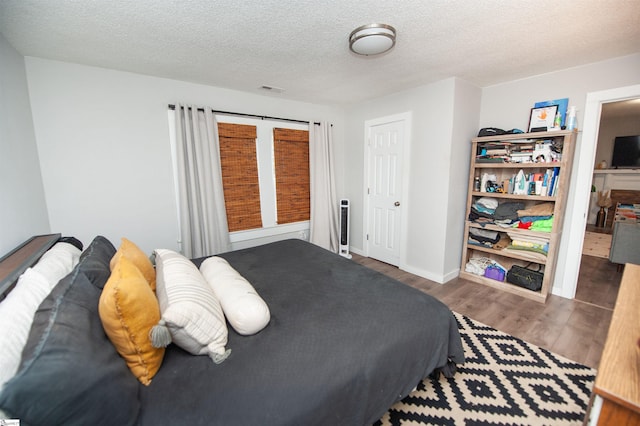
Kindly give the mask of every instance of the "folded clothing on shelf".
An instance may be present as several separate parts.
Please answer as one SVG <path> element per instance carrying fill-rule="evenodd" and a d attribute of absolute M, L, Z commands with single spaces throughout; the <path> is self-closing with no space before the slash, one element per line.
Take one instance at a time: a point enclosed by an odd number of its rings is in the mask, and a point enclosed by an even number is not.
<path fill-rule="evenodd" d="M 489 242 L 495 244 L 500 240 L 500 236 L 498 232 L 489 230 L 474 228 L 470 228 L 469 231 L 470 236 L 474 238 L 475 240 L 483 242 Z"/>
<path fill-rule="evenodd" d="M 494 213 L 494 219 L 499 220 L 510 219 L 514 221 L 518 219 L 518 210 L 523 210 L 525 206 L 523 202 L 506 202 L 498 205 Z"/>
<path fill-rule="evenodd" d="M 520 209 L 517 212 L 518 217 L 545 216 L 549 216 L 553 215 L 554 211 L 554 203 L 546 202 L 544 203 L 536 204 L 528 208 Z"/>
<path fill-rule="evenodd" d="M 507 271 L 504 267 L 494 260 L 486 257 L 476 257 L 469 259 L 465 266 L 465 271 L 476 275 L 490 277 L 488 278 L 497 279 L 503 282 Z"/>
<path fill-rule="evenodd" d="M 552 231 L 553 221 L 553 216 L 549 217 L 551 218 L 533 221 L 530 228 L 529 229 L 534 231 L 545 232 L 550 232 Z"/>

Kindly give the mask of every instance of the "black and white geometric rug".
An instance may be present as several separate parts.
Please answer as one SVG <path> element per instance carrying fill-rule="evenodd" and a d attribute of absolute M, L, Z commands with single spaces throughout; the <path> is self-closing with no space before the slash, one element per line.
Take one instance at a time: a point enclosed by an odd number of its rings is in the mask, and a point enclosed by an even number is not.
<path fill-rule="evenodd" d="M 459 366 L 454 378 L 424 379 L 412 393 L 392 407 L 376 425 L 500 425 L 504 426 L 527 425 L 581 425 L 585 414 L 597 370 L 574 362 L 458 314 L 454 313 L 457 320 L 465 351 L 466 362 Z"/>

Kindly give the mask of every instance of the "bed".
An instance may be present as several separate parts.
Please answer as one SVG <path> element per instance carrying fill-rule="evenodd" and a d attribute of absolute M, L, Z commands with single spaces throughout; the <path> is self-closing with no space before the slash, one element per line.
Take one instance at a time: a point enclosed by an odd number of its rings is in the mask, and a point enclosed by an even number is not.
<path fill-rule="evenodd" d="M 150 384 L 145 386 L 135 379 L 105 334 L 96 310 L 100 293 L 109 276 L 109 262 L 117 249 L 105 237 L 96 237 L 82 253 L 79 262 L 70 273 L 58 282 L 36 312 L 17 372 L 0 391 L 0 409 L 6 417 L 21 419 L 22 424 L 134 424 L 142 425 L 175 424 L 204 425 L 369 425 L 380 419 L 392 404 L 408 395 L 421 380 L 431 374 L 454 375 L 456 365 L 465 361 L 456 321 L 450 310 L 435 298 L 305 241 L 293 239 L 226 253 L 220 255 L 251 284 L 270 309 L 270 321 L 266 327 L 254 335 L 244 336 L 229 328 L 227 346 L 232 352 L 225 361 L 215 365 L 209 357 L 191 355 L 174 344 L 167 347 L 160 368 Z M 194 259 L 193 264 L 199 265 L 206 259 Z"/>

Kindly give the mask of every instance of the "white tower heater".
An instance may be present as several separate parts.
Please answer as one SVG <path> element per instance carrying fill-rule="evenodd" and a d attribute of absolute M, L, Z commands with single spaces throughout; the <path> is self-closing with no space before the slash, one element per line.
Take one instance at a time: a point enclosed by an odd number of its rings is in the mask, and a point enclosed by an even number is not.
<path fill-rule="evenodd" d="M 339 254 L 342 256 L 350 259 L 352 257 L 349 252 L 349 199 L 340 199 L 340 233 L 339 237 L 340 241 L 339 250 Z"/>

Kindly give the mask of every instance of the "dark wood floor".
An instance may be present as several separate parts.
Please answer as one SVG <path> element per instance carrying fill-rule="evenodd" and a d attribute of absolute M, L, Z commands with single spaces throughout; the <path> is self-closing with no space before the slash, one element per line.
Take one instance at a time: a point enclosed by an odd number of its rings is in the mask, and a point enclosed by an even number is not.
<path fill-rule="evenodd" d="M 590 256 L 583 255 L 578 280 L 578 284 L 575 298 L 580 301 L 611 309 L 614 308 L 619 287 L 622 275 L 621 269 L 619 270 L 618 265 L 610 262 L 606 259 Z"/>
<path fill-rule="evenodd" d="M 597 369 L 604 345 L 621 276 L 616 266 L 603 259 L 590 256 L 583 256 L 577 291 L 577 298 L 572 300 L 550 294 L 545 304 L 458 278 L 442 285 L 398 269 L 394 266 L 354 254 L 353 260 L 434 296 L 449 306 L 452 310 L 572 360 Z"/>

